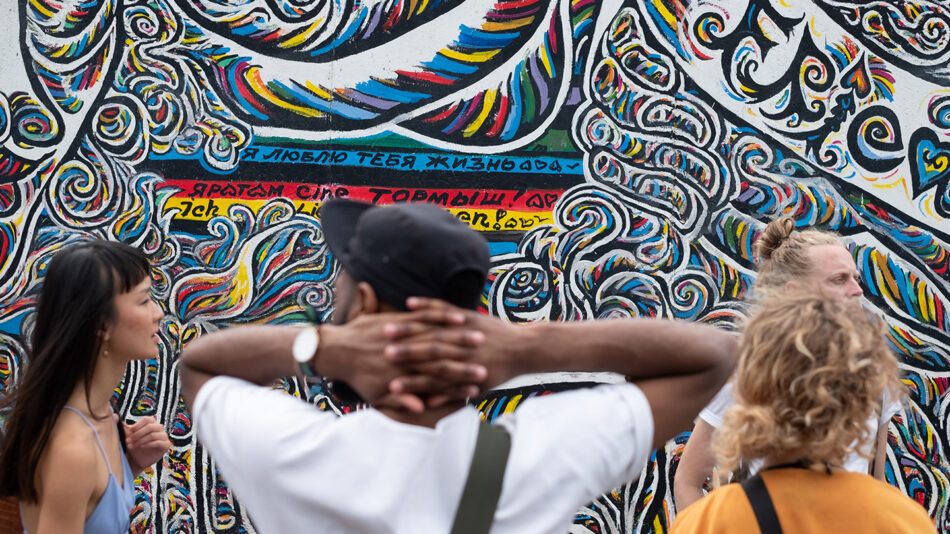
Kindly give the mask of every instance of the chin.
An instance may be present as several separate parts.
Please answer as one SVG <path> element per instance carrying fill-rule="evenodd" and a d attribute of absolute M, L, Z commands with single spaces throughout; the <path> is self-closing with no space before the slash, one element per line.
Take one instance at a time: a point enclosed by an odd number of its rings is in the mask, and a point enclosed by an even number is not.
<path fill-rule="evenodd" d="M 154 359 L 158 358 L 159 354 L 159 350 L 154 350 L 150 352 L 145 352 L 141 353 L 142 355 L 135 359 L 139 360 L 143 360 Z"/>

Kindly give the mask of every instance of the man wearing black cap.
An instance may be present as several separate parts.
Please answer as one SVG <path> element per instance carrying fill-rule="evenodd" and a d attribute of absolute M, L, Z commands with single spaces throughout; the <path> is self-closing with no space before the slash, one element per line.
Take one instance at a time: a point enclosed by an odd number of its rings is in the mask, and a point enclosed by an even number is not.
<path fill-rule="evenodd" d="M 326 243 L 340 262 L 346 283 L 338 284 L 337 289 L 341 290 L 355 282 L 356 289 L 365 293 L 364 297 L 375 299 L 396 310 L 405 310 L 406 297 L 415 296 L 439 298 L 461 307 L 474 309 L 483 287 L 490 262 L 488 246 L 481 236 L 456 220 L 450 213 L 432 205 L 398 205 L 382 208 L 362 203 L 342 200 L 326 204 L 320 212 Z M 349 310 L 351 304 L 337 295 L 337 306 Z M 346 322 L 345 318 L 334 316 L 339 323 Z"/>
<path fill-rule="evenodd" d="M 475 308 L 486 279 L 489 255 L 485 241 L 446 212 L 430 205 L 373 206 L 347 201 L 325 203 L 321 217 L 327 243 L 342 266 L 335 290 L 334 324 L 317 328 L 243 327 L 201 337 L 184 350 L 181 362 L 183 393 L 193 412 L 198 437 L 211 452 L 221 472 L 262 533 L 295 532 L 450 533 L 482 432 L 478 412 L 460 399 L 520 374 L 556 371 L 613 371 L 628 376 L 631 382 L 529 399 L 515 412 L 496 421 L 510 440 L 495 512 L 488 518 L 492 533 L 566 532 L 576 509 L 599 494 L 637 477 L 653 449 L 684 429 L 727 378 L 735 361 L 735 344 L 731 335 L 706 326 L 658 320 L 606 321 L 514 327 L 469 311 Z M 346 381 L 364 400 L 379 406 L 340 418 L 259 386 L 295 373 L 295 360 L 304 373 Z M 424 309 L 402 313 L 408 297 L 421 297 Z"/>

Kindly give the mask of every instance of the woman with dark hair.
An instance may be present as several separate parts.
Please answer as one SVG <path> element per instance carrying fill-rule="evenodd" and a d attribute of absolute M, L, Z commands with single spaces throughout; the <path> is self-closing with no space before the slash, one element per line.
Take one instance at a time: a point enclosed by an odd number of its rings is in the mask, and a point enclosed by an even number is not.
<path fill-rule="evenodd" d="M 161 424 L 150 417 L 122 427 L 126 438 L 122 444 L 110 400 L 130 361 L 158 357 L 158 325 L 164 313 L 152 299 L 148 262 L 142 253 L 123 243 L 91 240 L 59 251 L 48 264 L 38 301 L 26 374 L 3 403 L 12 408 L 0 442 L 0 497 L 15 496 L 20 502 L 24 529 L 31 534 L 74 532 L 113 534 L 128 531 L 134 494 L 134 475 L 161 458 L 171 445 Z"/>

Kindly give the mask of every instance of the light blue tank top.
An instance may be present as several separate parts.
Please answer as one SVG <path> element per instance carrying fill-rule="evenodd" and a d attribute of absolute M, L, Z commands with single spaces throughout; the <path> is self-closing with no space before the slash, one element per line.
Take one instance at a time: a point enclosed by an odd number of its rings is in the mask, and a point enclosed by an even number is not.
<path fill-rule="evenodd" d="M 77 413 L 92 429 L 109 470 L 109 478 L 106 489 L 93 512 L 85 522 L 83 534 L 123 534 L 128 532 L 130 525 L 130 512 L 134 504 L 135 493 L 133 475 L 125 454 L 120 454 L 123 471 L 123 481 L 124 485 L 120 486 L 115 477 L 98 433 L 93 425 L 77 410 L 69 406 L 64 407 Z M 118 437 L 118 429 L 114 430 Z M 28 534 L 25 528 L 23 534 Z"/>

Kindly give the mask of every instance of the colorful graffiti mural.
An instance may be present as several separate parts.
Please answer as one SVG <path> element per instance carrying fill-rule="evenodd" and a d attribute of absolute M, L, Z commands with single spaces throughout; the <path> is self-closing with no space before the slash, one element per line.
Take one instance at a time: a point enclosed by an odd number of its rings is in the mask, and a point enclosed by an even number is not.
<path fill-rule="evenodd" d="M 175 446 L 163 462 L 139 477 L 133 529 L 138 532 L 255 531 L 192 431 L 190 416 L 179 398 L 175 359 L 182 345 L 207 331 L 242 323 L 303 321 L 308 307 L 328 316 L 336 267 L 325 247 L 315 209 L 328 198 L 349 197 L 378 203 L 431 202 L 445 207 L 490 239 L 494 258 L 484 309 L 511 322 L 652 316 L 711 322 L 729 328 L 746 313 L 743 301 L 755 277 L 750 245 L 765 223 L 780 214 L 843 234 L 860 269 L 868 304 L 884 317 L 911 394 L 890 428 L 887 480 L 923 505 L 943 532 L 950 532 L 947 389 L 950 370 L 950 4 L 944 0 L 772 0 L 397 0 L 25 0 L 2 5 L 0 88 L 0 390 L 10 387 L 21 373 L 36 291 L 50 255 L 67 244 L 93 236 L 132 242 L 152 257 L 155 294 L 164 309 L 161 358 L 135 364 L 116 394 L 117 407 L 131 418 L 154 414 L 165 424 Z M 640 480 L 604 496 L 578 512 L 573 533 L 665 532 L 674 514 L 670 482 L 685 436 L 655 453 Z M 515 408 L 522 398 L 567 386 L 552 384 L 495 393 L 479 406 L 490 416 Z M 290 379 L 279 386 L 339 414 L 352 408 L 318 387 L 303 391 Z"/>

